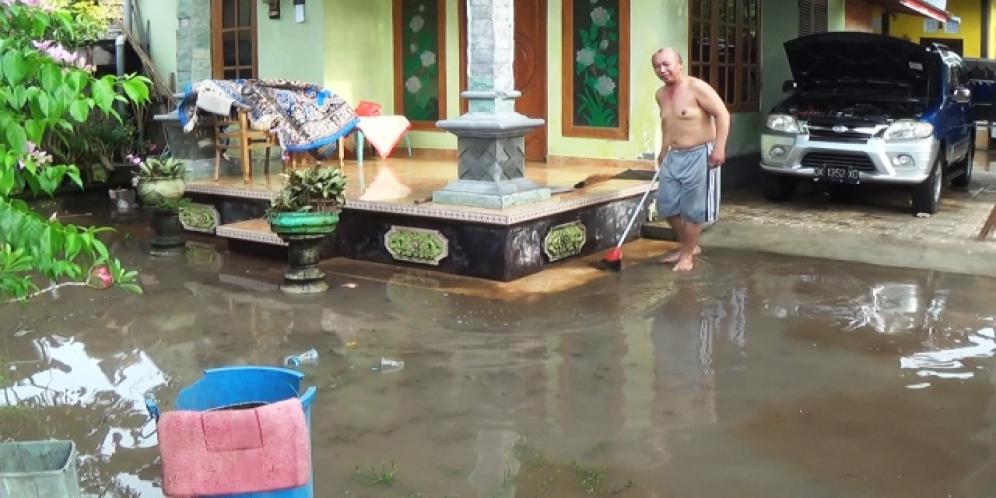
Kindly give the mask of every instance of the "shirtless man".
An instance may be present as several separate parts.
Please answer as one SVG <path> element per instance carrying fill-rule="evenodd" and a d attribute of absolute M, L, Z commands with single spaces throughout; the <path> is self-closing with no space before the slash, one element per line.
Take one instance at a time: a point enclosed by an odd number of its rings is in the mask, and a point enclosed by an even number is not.
<path fill-rule="evenodd" d="M 722 99 L 710 85 L 700 79 L 684 75 L 682 57 L 673 48 L 665 48 L 653 53 L 652 60 L 654 71 L 665 84 L 655 93 L 662 124 L 662 149 L 657 158 L 661 172 L 657 200 L 658 214 L 669 221 L 682 247 L 665 256 L 664 262 L 674 263 L 674 272 L 687 272 L 693 269 L 695 256 L 701 253 L 698 242 L 703 224 L 715 220 L 719 196 L 718 169 L 725 161 L 725 151 L 730 125 L 730 116 Z"/>

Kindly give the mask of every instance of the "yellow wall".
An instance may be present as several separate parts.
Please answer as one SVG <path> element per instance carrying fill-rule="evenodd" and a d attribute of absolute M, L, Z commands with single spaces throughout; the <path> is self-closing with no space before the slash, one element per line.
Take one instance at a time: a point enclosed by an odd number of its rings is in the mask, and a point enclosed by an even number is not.
<path fill-rule="evenodd" d="M 988 52 L 987 56 L 990 58 L 996 58 L 996 2 L 991 2 L 990 7 L 990 13 L 989 18 L 990 22 L 988 28 Z"/>
<path fill-rule="evenodd" d="M 963 39 L 964 57 L 981 57 L 981 0 L 948 0 L 947 10 L 956 16 L 961 17 L 961 25 L 958 33 L 950 34 L 944 32 L 943 27 L 937 33 L 927 33 L 923 32 L 924 24 L 924 18 L 905 14 L 898 14 L 890 22 L 890 35 L 898 37 L 908 36 L 911 41 L 918 43 L 921 37 L 953 39 Z"/>

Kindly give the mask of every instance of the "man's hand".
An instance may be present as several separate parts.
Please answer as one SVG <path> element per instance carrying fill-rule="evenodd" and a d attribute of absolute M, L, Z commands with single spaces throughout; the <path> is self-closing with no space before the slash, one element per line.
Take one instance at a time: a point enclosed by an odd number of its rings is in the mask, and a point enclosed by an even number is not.
<path fill-rule="evenodd" d="M 709 166 L 712 168 L 721 167 L 725 162 L 725 151 L 721 148 L 718 147 L 713 150 L 708 159 Z"/>
<path fill-rule="evenodd" d="M 657 156 L 657 163 L 656 163 L 658 167 L 662 166 L 664 161 L 666 158 L 667 152 L 665 151 L 661 151 Z"/>

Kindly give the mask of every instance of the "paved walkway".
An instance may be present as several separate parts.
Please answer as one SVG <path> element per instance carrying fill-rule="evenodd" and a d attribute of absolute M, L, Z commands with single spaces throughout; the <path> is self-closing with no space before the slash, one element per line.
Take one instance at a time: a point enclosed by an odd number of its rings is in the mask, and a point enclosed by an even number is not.
<path fill-rule="evenodd" d="M 703 246 L 749 249 L 800 256 L 808 256 L 893 266 L 929 269 L 996 276 L 996 237 L 982 243 L 975 238 L 996 202 L 996 173 L 988 171 L 990 163 L 981 156 L 977 161 L 976 172 L 969 190 L 946 188 L 942 197 L 942 205 L 937 213 L 928 217 L 915 217 L 910 214 L 908 191 L 865 185 L 846 200 L 836 200 L 803 184 L 792 202 L 775 203 L 765 199 L 758 188 L 748 188 L 735 191 L 724 197 L 719 222 L 703 235 Z M 644 228 L 644 237 L 670 239 L 670 230 L 657 222 Z"/>

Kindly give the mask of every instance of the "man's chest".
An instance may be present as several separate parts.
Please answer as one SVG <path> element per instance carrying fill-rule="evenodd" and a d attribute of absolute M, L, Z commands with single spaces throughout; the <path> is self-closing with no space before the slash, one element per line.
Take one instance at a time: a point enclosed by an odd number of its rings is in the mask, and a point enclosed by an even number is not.
<path fill-rule="evenodd" d="M 666 121 L 697 120 L 702 118 L 702 110 L 694 96 L 688 91 L 683 92 L 679 90 L 670 95 L 665 94 L 661 108 L 661 117 Z"/>

